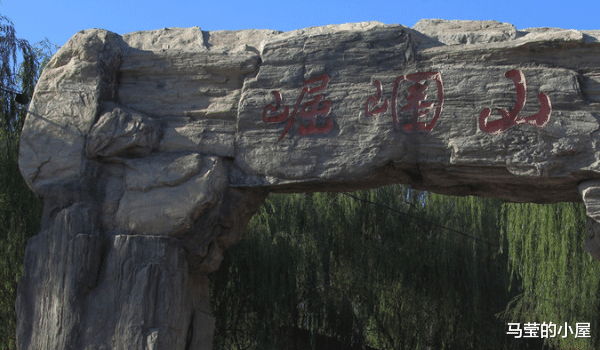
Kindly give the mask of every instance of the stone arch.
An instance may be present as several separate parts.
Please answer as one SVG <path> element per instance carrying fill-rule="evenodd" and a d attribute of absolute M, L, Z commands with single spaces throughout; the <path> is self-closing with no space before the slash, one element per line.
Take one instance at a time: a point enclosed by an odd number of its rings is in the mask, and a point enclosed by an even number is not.
<path fill-rule="evenodd" d="M 599 220 L 600 177 L 598 147 L 600 75 L 598 33 L 541 29 L 519 34 L 512 25 L 490 21 L 486 22 L 423 20 L 412 29 L 374 22 L 310 28 L 286 33 L 266 30 L 203 32 L 200 28 L 170 29 L 119 35 L 102 30 L 79 31 L 50 61 L 37 86 L 22 133 L 19 162 L 22 174 L 33 191 L 46 199 L 41 233 L 29 241 L 17 299 L 19 349 L 55 348 L 210 348 L 214 323 L 210 314 L 206 274 L 218 268 L 224 250 L 241 239 L 244 228 L 270 192 L 347 191 L 398 183 L 444 194 L 494 196 L 507 201 L 546 203 L 583 200 L 587 206 L 590 236 L 585 249 L 600 258 Z"/>

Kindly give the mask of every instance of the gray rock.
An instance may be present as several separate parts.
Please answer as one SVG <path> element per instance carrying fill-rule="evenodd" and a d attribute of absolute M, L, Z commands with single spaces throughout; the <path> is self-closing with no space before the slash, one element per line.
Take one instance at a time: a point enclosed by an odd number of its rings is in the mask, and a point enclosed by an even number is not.
<path fill-rule="evenodd" d="M 585 241 L 584 249 L 597 259 L 600 259 L 600 180 L 583 181 L 579 186 L 579 189 L 583 200 L 586 206 L 586 212 L 588 216 L 586 224 L 589 234 Z"/>
<path fill-rule="evenodd" d="M 152 188 L 165 187 L 175 187 L 180 185 L 201 172 L 201 168 L 205 161 L 200 154 L 190 154 L 186 155 L 176 154 L 171 155 L 165 154 L 158 154 L 151 157 L 140 159 L 123 160 L 126 165 L 125 184 L 127 189 L 141 192 L 145 192 Z M 205 160 L 210 163 L 215 163 L 215 165 L 205 169 L 204 173 L 215 176 L 214 166 L 219 162 L 219 158 L 214 157 Z"/>
<path fill-rule="evenodd" d="M 116 99 L 117 72 L 120 64 L 121 39 L 117 34 L 100 30 L 86 30 L 78 33 L 61 48 L 48 63 L 36 86 L 35 95 L 45 97 L 32 99 L 22 133 L 20 145 L 19 165 L 22 173 L 29 186 L 38 194 L 49 195 L 54 189 L 76 181 L 83 176 L 87 163 L 84 151 L 86 137 L 96 121 L 102 102 Z"/>
<path fill-rule="evenodd" d="M 77 203 L 57 213 L 51 223 L 36 236 L 30 239 L 26 248 L 23 275 L 19 280 L 16 307 L 18 320 L 17 329 L 18 344 L 20 349 L 45 349 L 49 346 L 64 349 L 78 349 L 80 330 L 80 322 L 85 313 L 86 297 L 90 290 L 96 287 L 100 277 L 100 267 L 102 263 L 102 232 L 96 223 L 97 215 L 93 207 L 83 203 Z"/>
<path fill-rule="evenodd" d="M 207 51 L 207 47 L 205 44 L 204 35 L 200 27 L 193 27 L 191 28 L 164 28 L 159 30 L 147 31 L 139 31 L 123 35 L 123 39 L 128 45 L 128 50 L 124 51 L 129 54 L 132 50 L 149 51 L 165 51 L 170 50 L 201 51 Z"/>
<path fill-rule="evenodd" d="M 503 23 L 492 21 L 464 21 L 454 20 L 450 21 L 439 19 L 422 19 L 411 28 L 417 31 L 444 44 L 451 45 L 485 43 L 499 42 L 513 40 L 517 38 L 517 31 L 513 24 Z"/>
<path fill-rule="evenodd" d="M 235 152 L 234 147 L 236 128 L 236 123 L 234 120 L 212 119 L 198 119 L 190 117 L 166 117 L 161 119 L 162 124 L 164 125 L 162 138 L 158 147 L 158 152 L 165 153 L 177 153 L 196 152 L 206 154 L 212 154 L 225 157 L 233 157 Z"/>
<path fill-rule="evenodd" d="M 445 194 L 495 196 L 507 201 L 547 203 L 583 200 L 588 210 L 590 235 L 584 249 L 600 258 L 600 161 L 599 138 L 600 66 L 598 58 L 600 32 L 539 28 L 517 31 L 512 25 L 498 22 L 423 20 L 413 28 L 372 22 L 314 27 L 288 32 L 260 30 L 206 32 L 198 28 L 174 28 L 120 35 L 100 30 L 80 31 L 59 51 L 41 77 L 32 100 L 21 139 L 19 165 L 29 187 L 46 199 L 42 232 L 28 243 L 23 277 L 19 280 L 18 313 L 18 345 L 20 349 L 210 349 L 214 324 L 208 302 L 208 282 L 204 276 L 218 268 L 225 250 L 240 240 L 247 223 L 270 192 L 349 191 L 397 183 Z"/>
<path fill-rule="evenodd" d="M 93 210 L 85 205 L 76 204 L 58 213 L 48 230 L 43 231 L 29 242 L 26 253 L 26 267 L 19 284 L 17 304 L 19 322 L 18 333 L 20 348 L 45 349 L 51 344 L 63 349 L 209 349 L 212 341 L 210 329 L 215 325 L 210 312 L 207 282 L 203 277 L 189 274 L 185 250 L 179 240 L 167 237 L 120 235 L 103 238 L 95 223 Z"/>
<path fill-rule="evenodd" d="M 103 275 L 96 288 L 89 292 L 85 301 L 86 311 L 80 325 L 80 349 L 210 349 L 213 335 L 205 330 L 215 327 L 210 311 L 207 281 L 205 277 L 190 275 L 185 252 L 179 240 L 167 237 L 159 237 L 128 235 L 110 236 L 105 244 Z"/>
<path fill-rule="evenodd" d="M 124 156 L 136 156 L 143 157 L 148 155 L 158 146 L 159 136 L 159 127 L 154 120 L 143 114 L 120 107 L 114 104 L 107 104 L 103 113 L 90 132 L 87 138 L 86 149 L 86 154 L 88 158 L 101 157 Z"/>
<path fill-rule="evenodd" d="M 146 158 L 146 162 L 134 161 L 128 162 L 125 178 L 126 190 L 124 195 L 120 201 L 115 217 L 118 229 L 138 234 L 157 235 L 171 235 L 192 229 L 193 223 L 199 216 L 219 202 L 222 193 L 227 186 L 227 177 L 222 160 L 217 157 L 207 157 L 202 160 L 198 154 L 181 157 L 174 156 L 168 157 L 160 156 Z"/>
<path fill-rule="evenodd" d="M 586 72 L 577 71 L 575 63 L 566 57 L 565 48 L 583 43 L 580 34 L 569 31 L 550 31 L 545 34 L 530 34 L 517 40 L 457 46 L 434 47 L 419 51 L 411 30 L 400 26 L 386 26 L 357 33 L 349 31 L 293 37 L 279 41 L 272 40 L 264 45 L 261 68 L 256 77 L 247 79 L 240 103 L 235 162 L 241 173 L 231 180 L 236 186 L 266 186 L 274 190 L 302 189 L 305 182 L 313 189 L 330 190 L 336 183 L 354 181 L 358 187 L 379 186 L 384 183 L 407 182 L 418 188 L 449 194 L 496 196 L 509 201 L 555 202 L 580 200 L 576 185 L 595 171 L 598 123 L 589 102 Z M 299 131 L 310 123 L 293 110 L 302 93 L 302 84 L 323 74 L 330 78 L 322 94 L 331 107 L 326 117 L 316 117 L 324 124 L 330 119 L 333 126 L 326 134 L 302 136 Z M 546 125 L 522 124 L 495 133 L 483 131 L 479 126 L 482 112 L 490 108 L 489 121 L 501 119 L 496 109 L 512 110 L 518 100 L 515 83 L 504 74 L 517 69 L 526 85 L 522 97 L 526 103 L 514 119 L 519 124 L 540 111 L 539 92 L 549 96 L 552 108 Z M 402 126 L 412 123 L 413 115 L 400 110 L 409 107 L 411 75 L 435 71 L 426 80 L 431 110 L 419 120 L 432 126 L 436 108 L 440 108 L 439 118 L 430 131 L 405 131 Z M 283 122 L 265 122 L 260 116 L 275 116 L 285 110 L 288 106 L 288 118 Z M 553 48 L 536 59 L 536 65 L 524 63 L 529 56 L 549 45 Z M 365 108 L 368 100 L 372 111 L 388 102 L 387 109 L 369 116 Z M 595 53 L 583 50 L 579 59 L 590 63 Z M 300 102 L 302 107 L 315 98 L 314 93 Z M 398 125 L 394 121 L 392 106 L 396 103 Z M 280 110 L 276 112 L 277 99 L 273 91 L 281 97 Z M 377 99 L 377 81 L 382 95 Z M 468 31 L 474 24 L 467 22 Z M 394 85 L 398 90 L 394 99 Z"/>

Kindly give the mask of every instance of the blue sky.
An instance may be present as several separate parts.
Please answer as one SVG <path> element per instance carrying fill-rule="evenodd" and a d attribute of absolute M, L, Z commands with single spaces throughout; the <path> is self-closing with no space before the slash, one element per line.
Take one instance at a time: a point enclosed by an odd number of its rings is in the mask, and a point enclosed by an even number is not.
<path fill-rule="evenodd" d="M 206 30 L 273 29 L 286 31 L 314 26 L 376 20 L 388 24 L 401 24 L 411 27 L 420 19 L 429 18 L 480 20 L 493 20 L 512 23 L 519 29 L 531 27 L 556 27 L 581 30 L 600 29 L 600 0 L 543 1 L 539 0 L 422 0 L 406 1 L 371 0 L 319 1 L 310 0 L 248 1 L 216 0 L 205 1 L 105 0 L 89 1 L 57 0 L 0 0 L 0 13 L 13 21 L 19 38 L 26 39 L 32 43 L 40 41 L 47 37 L 51 42 L 60 46 L 79 30 L 93 28 L 102 28 L 121 34 L 139 30 L 149 30 L 167 27 L 187 27 L 198 26 Z"/>

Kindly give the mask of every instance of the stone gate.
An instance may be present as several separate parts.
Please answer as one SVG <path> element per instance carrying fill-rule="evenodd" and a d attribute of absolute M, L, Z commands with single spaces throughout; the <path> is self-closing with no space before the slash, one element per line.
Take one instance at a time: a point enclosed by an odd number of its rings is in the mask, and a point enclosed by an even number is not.
<path fill-rule="evenodd" d="M 546 203 L 584 200 L 588 211 L 589 237 L 585 247 L 594 257 L 600 257 L 600 98 L 600 31 L 585 32 L 544 28 L 518 31 L 512 25 L 495 22 L 423 20 L 413 28 L 374 22 L 309 28 L 290 32 L 256 30 L 207 32 L 198 28 L 161 30 L 120 35 L 99 29 L 80 31 L 52 58 L 37 85 L 22 134 L 19 161 L 21 172 L 33 191 L 46 199 L 41 232 L 27 243 L 24 271 L 18 286 L 18 344 L 20 349 L 210 349 L 214 324 L 210 311 L 206 274 L 218 269 L 224 250 L 239 241 L 248 222 L 270 192 L 350 191 L 392 184 L 409 184 L 414 188 L 452 195 L 494 196 L 506 201 Z"/>

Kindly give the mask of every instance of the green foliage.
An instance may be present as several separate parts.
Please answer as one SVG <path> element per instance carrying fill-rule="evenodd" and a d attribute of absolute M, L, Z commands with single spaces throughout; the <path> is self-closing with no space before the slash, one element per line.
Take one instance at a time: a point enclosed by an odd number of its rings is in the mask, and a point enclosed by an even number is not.
<path fill-rule="evenodd" d="M 271 195 L 250 223 L 245 239 L 228 252 L 219 271 L 211 276 L 213 308 L 217 322 L 214 349 L 290 349 L 290 329 L 310 331 L 312 348 L 337 349 L 339 345 L 327 347 L 318 344 L 319 336 L 324 335 L 347 348 L 360 349 L 369 346 L 379 349 L 509 349 L 540 345 L 539 341 L 521 341 L 516 344 L 507 336 L 505 324 L 493 316 L 504 309 L 510 299 L 507 255 L 501 252 L 501 231 L 504 220 L 501 202 L 492 199 L 447 197 L 411 190 L 404 186 L 391 186 L 369 191 L 361 191 L 351 195 L 325 193 L 282 195 Z"/>
<path fill-rule="evenodd" d="M 39 65 L 34 52 L 27 41 L 16 37 L 14 26 L 10 20 L 4 16 L 0 15 L 0 93 L 2 120 L 0 120 L 3 140 L 9 140 L 14 143 L 14 139 L 17 138 L 23 125 L 25 112 L 23 107 L 18 104 L 14 101 L 15 95 L 15 90 L 19 90 L 25 95 L 30 97 L 32 96 Z M 20 52 L 22 61 L 22 74 L 18 76 L 16 70 L 18 63 L 18 56 Z"/>
<path fill-rule="evenodd" d="M 29 98 L 33 95 L 34 86 L 40 71 L 40 62 L 47 56 L 40 56 L 25 40 L 17 39 L 13 24 L 5 17 L 0 15 L 0 321 L 0 349 L 16 349 L 15 338 L 16 317 L 15 308 L 17 281 L 22 272 L 24 250 L 27 239 L 38 232 L 43 202 L 29 190 L 18 169 L 18 149 L 19 137 L 25 119 L 26 107 L 14 102 L 18 91 Z M 17 69 L 19 52 L 22 60 L 18 71 Z"/>
<path fill-rule="evenodd" d="M 600 290 L 600 265 L 591 255 L 584 251 L 583 244 L 587 235 L 585 207 L 582 203 L 561 203 L 553 205 L 519 204 L 506 205 L 507 226 L 504 234 L 508 242 L 508 250 L 512 275 L 520 280 L 520 294 L 513 299 L 501 315 L 504 319 L 519 322 L 553 323 L 563 327 L 565 322 L 576 332 L 576 323 L 591 323 L 591 338 L 577 338 L 572 334 L 565 338 L 561 337 L 548 338 L 548 344 L 557 349 L 597 349 L 600 342 L 600 335 L 597 331 L 599 323 L 598 317 Z"/>

